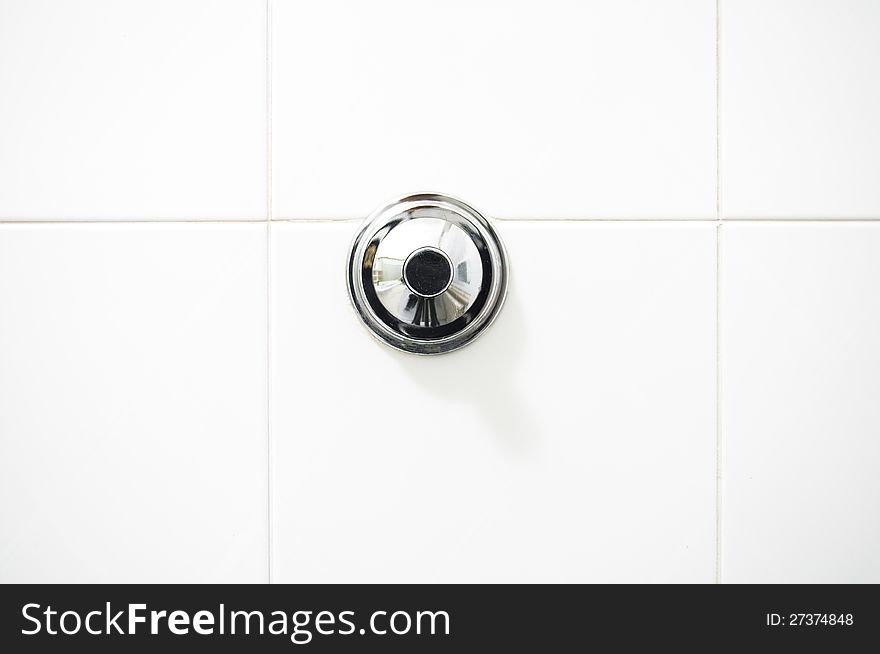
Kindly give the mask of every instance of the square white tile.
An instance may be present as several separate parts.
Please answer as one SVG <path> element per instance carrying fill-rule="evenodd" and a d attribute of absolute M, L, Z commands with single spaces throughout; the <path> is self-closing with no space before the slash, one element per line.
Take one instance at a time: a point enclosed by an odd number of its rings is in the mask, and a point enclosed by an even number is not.
<path fill-rule="evenodd" d="M 3 0 L 0 11 L 0 219 L 265 219 L 267 213 L 266 170 L 266 3 L 253 0 L 77 0 Z"/>
<path fill-rule="evenodd" d="M 722 580 L 727 582 L 814 583 L 880 582 L 880 477 L 876 474 L 880 455 L 880 342 L 880 223 L 724 225 L 722 239 L 722 468 Z"/>
<path fill-rule="evenodd" d="M 452 0 L 302 1 L 276 0 L 273 4 L 273 214 L 279 218 L 361 218 L 385 200 L 412 192 L 438 191 L 461 197 L 490 215 L 505 218 L 637 217 L 714 218 L 716 211 L 716 37 L 714 0 L 534 1 Z"/>
<path fill-rule="evenodd" d="M 0 582 L 259 582 L 267 580 L 266 225 L 79 225 L 0 225 L 0 565 Z"/>
<path fill-rule="evenodd" d="M 496 224 L 511 256 L 511 286 L 507 303 L 495 324 L 473 344 L 453 354 L 425 358 L 399 353 L 373 339 L 356 317 L 346 293 L 344 266 L 357 222 L 272 224 L 272 391 L 273 579 L 279 582 L 510 582 L 713 581 L 715 551 L 715 226 L 703 223 L 545 223 L 508 221 Z"/>
<path fill-rule="evenodd" d="M 880 4 L 874 0 L 740 0 L 722 3 L 722 149 L 723 201 L 726 218 L 843 218 L 880 217 L 880 59 Z"/>

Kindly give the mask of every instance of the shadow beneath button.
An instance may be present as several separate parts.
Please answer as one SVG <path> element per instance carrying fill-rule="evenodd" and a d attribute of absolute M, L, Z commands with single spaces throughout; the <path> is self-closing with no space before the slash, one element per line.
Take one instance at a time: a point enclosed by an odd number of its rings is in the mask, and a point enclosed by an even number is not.
<path fill-rule="evenodd" d="M 400 355 L 399 360 L 401 366 L 414 383 L 436 397 L 472 405 L 485 422 L 487 430 L 492 434 L 515 455 L 525 453 L 537 438 L 538 426 L 530 409 L 529 398 L 522 393 L 517 381 L 520 374 L 526 335 L 524 315 L 512 288 L 504 306 L 493 324 L 473 342 L 460 350 L 447 354 L 435 356 Z M 445 420 L 442 413 L 426 416 L 426 420 Z M 456 429 L 454 422 L 449 428 Z"/>

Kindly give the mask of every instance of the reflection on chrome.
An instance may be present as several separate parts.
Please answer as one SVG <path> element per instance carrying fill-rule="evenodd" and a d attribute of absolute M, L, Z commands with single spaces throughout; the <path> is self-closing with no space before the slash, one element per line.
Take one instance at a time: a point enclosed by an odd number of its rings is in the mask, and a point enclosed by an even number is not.
<path fill-rule="evenodd" d="M 505 252 L 496 233 L 486 219 L 466 204 L 445 196 L 426 194 L 407 197 L 382 207 L 364 223 L 353 244 L 348 273 L 350 294 L 358 313 L 370 329 L 385 342 L 399 349 L 421 354 L 441 353 L 461 347 L 479 334 L 494 318 L 503 302 L 507 279 Z"/>

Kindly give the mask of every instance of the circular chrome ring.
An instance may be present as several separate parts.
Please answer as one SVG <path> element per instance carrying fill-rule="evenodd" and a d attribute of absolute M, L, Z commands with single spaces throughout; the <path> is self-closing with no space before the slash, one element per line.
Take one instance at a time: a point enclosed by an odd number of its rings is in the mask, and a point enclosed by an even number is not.
<path fill-rule="evenodd" d="M 350 297 L 360 317 L 373 334 L 395 348 L 415 354 L 440 354 L 462 347 L 478 336 L 496 317 L 503 303 L 507 287 L 507 258 L 502 242 L 488 220 L 467 204 L 444 195 L 419 193 L 387 203 L 364 221 L 352 244 L 347 273 Z"/>

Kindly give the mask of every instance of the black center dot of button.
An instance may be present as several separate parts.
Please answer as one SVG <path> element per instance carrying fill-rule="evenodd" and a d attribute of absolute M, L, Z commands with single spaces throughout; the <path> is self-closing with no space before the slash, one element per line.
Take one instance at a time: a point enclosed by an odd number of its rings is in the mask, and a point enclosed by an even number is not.
<path fill-rule="evenodd" d="M 452 266 L 447 256 L 440 251 L 433 248 L 425 248 L 414 251 L 405 261 L 403 272 L 404 281 L 407 286 L 414 294 L 427 298 L 439 295 L 449 287 L 452 279 Z"/>

